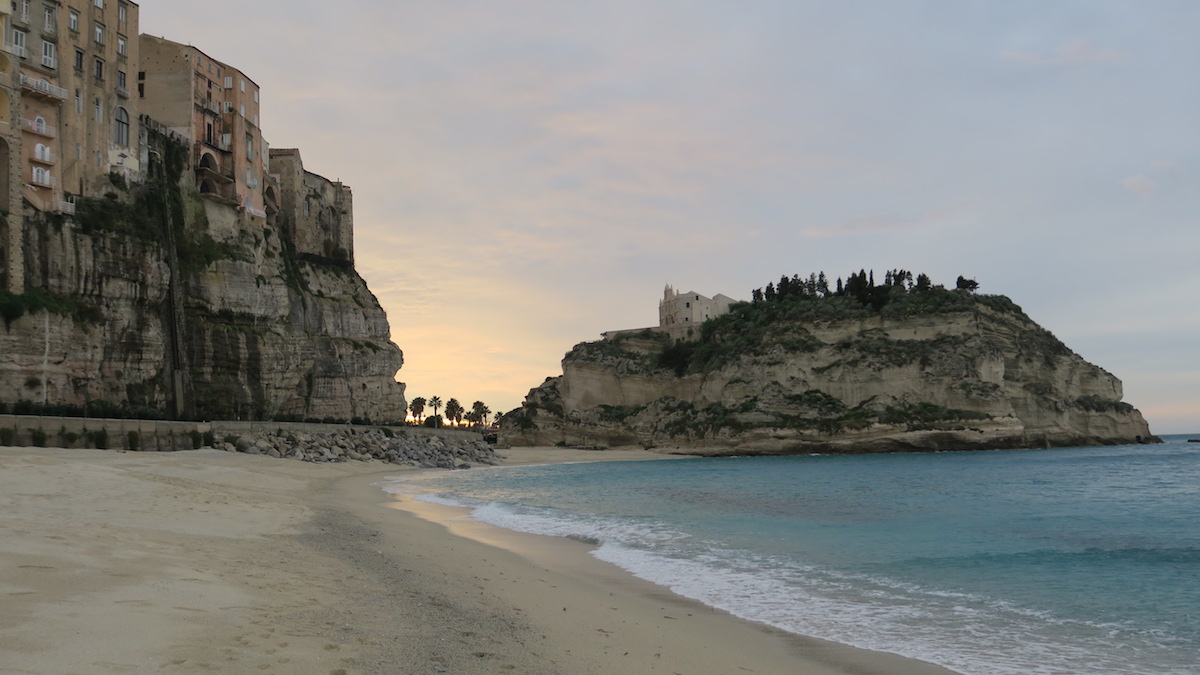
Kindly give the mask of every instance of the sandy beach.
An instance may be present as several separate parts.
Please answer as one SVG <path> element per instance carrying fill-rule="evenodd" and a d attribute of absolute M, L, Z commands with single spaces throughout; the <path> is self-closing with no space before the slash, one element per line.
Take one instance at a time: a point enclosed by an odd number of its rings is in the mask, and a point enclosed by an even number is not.
<path fill-rule="evenodd" d="M 476 523 L 459 510 L 391 497 L 372 484 L 413 469 L 378 463 L 317 464 L 208 450 L 156 453 L 0 447 L 0 673 L 308 673 L 324 675 L 368 673 L 757 673 L 918 675 L 951 672 L 929 664 L 783 633 L 689 601 L 593 558 L 584 543 L 515 533 Z M 506 464 L 663 458 L 641 450 L 595 452 L 557 449 L 509 449 Z"/>

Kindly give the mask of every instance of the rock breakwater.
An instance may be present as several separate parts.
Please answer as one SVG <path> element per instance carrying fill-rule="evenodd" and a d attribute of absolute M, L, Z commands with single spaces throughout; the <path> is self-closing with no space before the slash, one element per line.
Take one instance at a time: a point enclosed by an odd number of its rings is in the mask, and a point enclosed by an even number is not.
<path fill-rule="evenodd" d="M 488 443 L 467 433 L 448 435 L 409 433 L 405 431 L 350 429 L 317 433 L 285 432 L 281 433 L 259 432 L 227 436 L 213 445 L 214 449 L 314 462 L 375 461 L 426 468 L 465 469 L 477 464 L 496 465 L 502 459 Z"/>

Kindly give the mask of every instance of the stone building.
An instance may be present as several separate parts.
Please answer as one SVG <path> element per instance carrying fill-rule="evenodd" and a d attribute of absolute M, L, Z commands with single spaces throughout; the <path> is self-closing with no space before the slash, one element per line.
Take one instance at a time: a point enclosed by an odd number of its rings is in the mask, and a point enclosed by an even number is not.
<path fill-rule="evenodd" d="M 353 201 L 350 187 L 338 181 L 333 181 L 304 170 L 299 149 L 270 149 L 270 171 L 279 188 L 279 212 L 276 217 L 277 225 L 287 228 L 298 253 L 316 255 L 352 263 L 354 259 L 353 236 Z"/>
<path fill-rule="evenodd" d="M 269 147 L 261 131 L 259 86 L 241 71 L 217 60 L 195 47 L 143 34 L 140 38 L 140 60 L 137 85 L 141 111 L 191 143 L 198 192 L 234 206 L 251 216 L 264 219 L 276 206 L 266 200 L 274 195 L 268 189 Z"/>
<path fill-rule="evenodd" d="M 665 288 L 663 300 L 659 304 L 659 327 L 666 328 L 687 324 L 699 324 L 711 318 L 727 313 L 731 305 L 735 300 L 720 293 L 711 298 L 691 291 L 682 293 L 676 292 L 669 283 Z"/>

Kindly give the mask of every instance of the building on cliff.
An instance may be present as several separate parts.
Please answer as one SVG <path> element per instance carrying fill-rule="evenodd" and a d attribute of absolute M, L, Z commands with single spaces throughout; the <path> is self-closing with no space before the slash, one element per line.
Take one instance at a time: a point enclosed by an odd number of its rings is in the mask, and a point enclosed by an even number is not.
<path fill-rule="evenodd" d="M 27 206 L 37 212 L 73 214 L 75 196 L 99 196 L 108 190 L 111 174 L 135 179 L 141 170 L 137 100 L 131 96 L 128 83 L 138 64 L 139 6 L 125 0 L 75 0 L 71 2 L 19 0 L 0 9 L 4 37 L 0 67 L 5 75 L 0 90 L 0 208 L 4 210 L 5 288 L 18 294 L 24 290 L 23 248 L 18 220 Z"/>
<path fill-rule="evenodd" d="M 659 328 L 667 328 L 683 324 L 698 324 L 728 312 L 731 305 L 735 300 L 720 293 L 711 298 L 692 291 L 677 293 L 669 283 L 665 288 L 663 300 L 659 304 Z"/>
<path fill-rule="evenodd" d="M 350 187 L 338 181 L 333 181 L 304 170 L 299 149 L 270 149 L 270 173 L 279 187 L 280 206 L 276 224 L 287 229 L 297 253 L 320 256 L 353 264 L 353 201 Z"/>
<path fill-rule="evenodd" d="M 238 69 L 217 60 L 195 47 L 144 34 L 140 38 L 140 60 L 138 74 L 138 93 L 141 111 L 190 143 L 198 191 L 208 198 L 223 201 L 255 217 L 264 219 L 277 208 L 275 192 L 269 181 L 269 146 L 262 134 L 260 114 L 261 93 L 257 84 Z"/>
<path fill-rule="evenodd" d="M 711 319 L 729 312 L 731 305 L 738 301 L 723 294 L 717 294 L 711 298 L 692 291 L 676 292 L 671 284 L 666 284 L 664 291 L 663 298 L 659 303 L 659 326 L 634 329 L 612 330 L 601 334 L 606 339 L 611 339 L 617 336 L 641 332 L 647 330 L 665 333 L 674 339 L 689 339 L 693 337 L 694 328 Z"/>
<path fill-rule="evenodd" d="M 140 172 L 137 100 L 130 95 L 129 80 L 138 62 L 139 7 L 124 0 L 100 0 L 71 2 L 18 0 L 4 30 L 11 55 L 15 57 L 20 99 L 14 120 L 21 130 L 20 169 L 22 198 L 37 211 L 73 213 L 73 195 L 97 196 L 106 190 L 110 173 L 133 178 Z"/>

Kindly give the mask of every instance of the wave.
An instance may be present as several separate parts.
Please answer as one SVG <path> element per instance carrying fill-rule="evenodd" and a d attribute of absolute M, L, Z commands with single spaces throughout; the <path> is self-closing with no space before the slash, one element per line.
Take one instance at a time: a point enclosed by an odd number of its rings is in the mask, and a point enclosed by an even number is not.
<path fill-rule="evenodd" d="M 1147 634 L 1129 625 L 1094 623 L 1068 619 L 980 594 L 964 593 L 904 582 L 882 575 L 845 573 L 792 559 L 725 547 L 651 519 L 608 518 L 476 499 L 445 492 L 416 495 L 420 501 L 470 509 L 474 520 L 520 532 L 569 538 L 592 543 L 594 556 L 678 594 L 743 618 L 791 632 L 873 650 L 889 652 L 941 665 L 967 674 L 1014 675 L 1021 673 L 1049 675 L 1084 672 L 1112 675 L 1141 675 L 1149 672 L 1186 674 L 1198 672 L 1161 635 Z M 1126 649 L 1113 650 L 1114 641 L 1122 643 Z"/>

